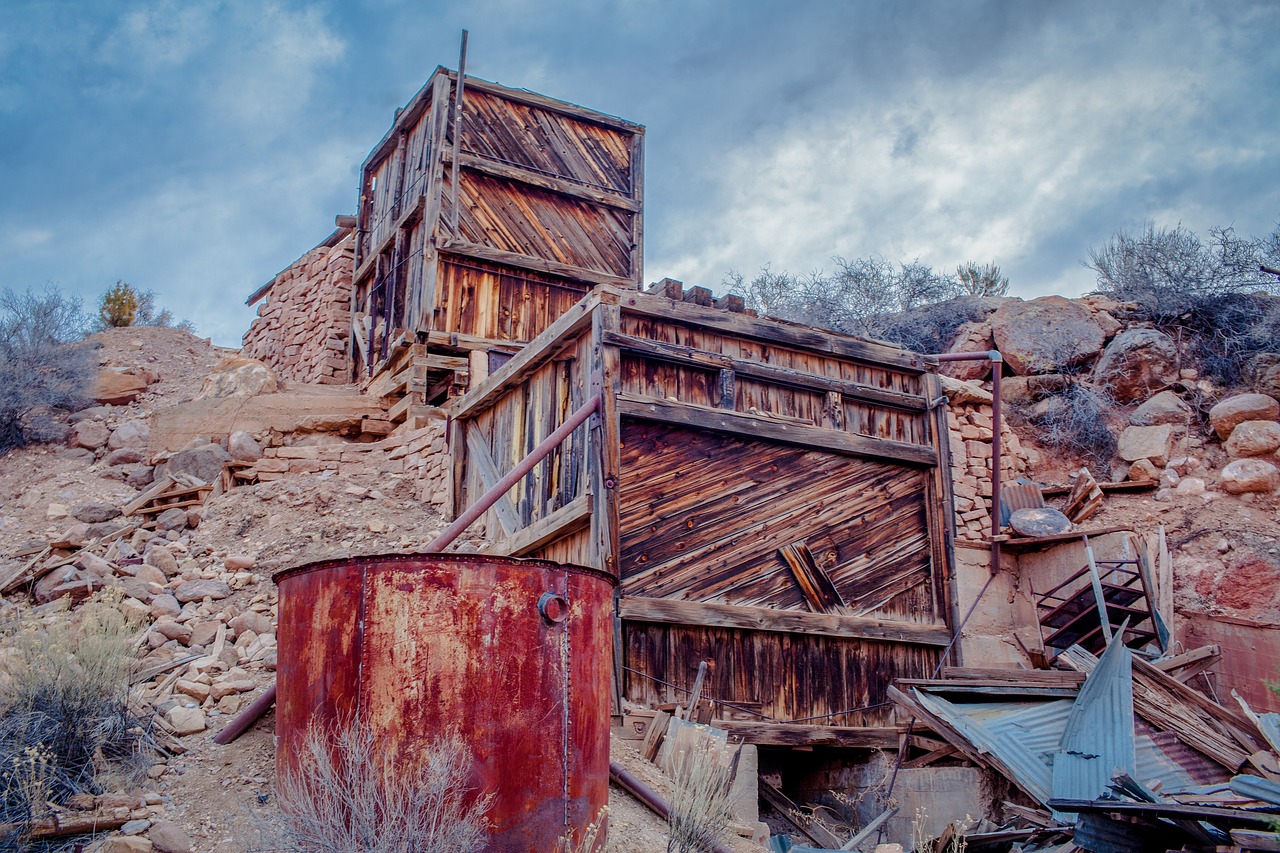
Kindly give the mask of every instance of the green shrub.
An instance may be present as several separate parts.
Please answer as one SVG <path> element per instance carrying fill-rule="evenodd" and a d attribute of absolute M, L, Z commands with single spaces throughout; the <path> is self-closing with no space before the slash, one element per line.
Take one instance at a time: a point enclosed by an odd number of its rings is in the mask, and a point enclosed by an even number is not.
<path fill-rule="evenodd" d="M 128 283 L 118 280 L 114 286 L 108 289 L 102 298 L 99 310 L 99 322 L 102 328 L 119 328 L 133 325 L 138 316 L 139 302 L 139 295 Z"/>

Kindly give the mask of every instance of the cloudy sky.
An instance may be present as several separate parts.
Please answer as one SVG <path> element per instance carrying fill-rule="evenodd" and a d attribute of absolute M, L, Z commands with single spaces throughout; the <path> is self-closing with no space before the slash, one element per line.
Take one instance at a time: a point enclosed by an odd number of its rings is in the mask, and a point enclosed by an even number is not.
<path fill-rule="evenodd" d="M 332 231 L 334 214 L 354 212 L 360 162 L 437 64 L 456 67 L 460 30 L 470 29 L 469 74 L 587 105 L 647 125 L 645 279 L 671 278 L 717 287 L 727 271 L 830 269 L 832 256 L 916 259 L 943 269 L 969 259 L 1000 263 L 1018 296 L 1085 293 L 1094 281 L 1079 261 L 1118 228 L 1181 222 L 1199 232 L 1218 224 L 1260 237 L 1280 223 L 1280 3 L 1275 0 L 1106 0 L 1102 2 L 836 2 L 729 0 L 510 0 L 345 2 L 0 0 L 0 285 L 19 289 L 51 283 L 92 303 L 117 278 L 159 293 L 160 301 L 219 343 L 236 344 L 253 315 L 243 298 Z"/>

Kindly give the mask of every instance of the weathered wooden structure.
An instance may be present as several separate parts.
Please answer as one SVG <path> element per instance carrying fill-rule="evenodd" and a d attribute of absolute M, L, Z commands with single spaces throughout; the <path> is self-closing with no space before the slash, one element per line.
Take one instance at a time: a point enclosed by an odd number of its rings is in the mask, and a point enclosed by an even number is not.
<path fill-rule="evenodd" d="M 537 336 L 595 285 L 639 286 L 641 273 L 643 126 L 534 93 L 497 85 L 439 68 L 402 111 L 364 163 L 357 226 L 353 303 L 353 372 L 366 381 L 390 371 L 403 379 L 393 386 L 438 401 L 457 387 L 458 364 L 428 358 L 468 358 L 471 352 L 512 351 Z"/>
<path fill-rule="evenodd" d="M 453 511 L 462 512 L 599 390 L 603 392 L 599 412 L 506 494 L 485 517 L 494 553 L 532 556 L 604 569 L 619 577 L 618 686 L 632 700 L 653 704 L 680 700 L 702 658 L 717 662 L 706 695 L 775 720 L 867 725 L 886 720 L 885 691 L 894 678 L 929 676 L 950 638 L 951 592 L 947 537 L 946 427 L 936 377 L 918 355 L 884 344 L 606 286 L 597 288 L 491 376 L 452 405 Z"/>

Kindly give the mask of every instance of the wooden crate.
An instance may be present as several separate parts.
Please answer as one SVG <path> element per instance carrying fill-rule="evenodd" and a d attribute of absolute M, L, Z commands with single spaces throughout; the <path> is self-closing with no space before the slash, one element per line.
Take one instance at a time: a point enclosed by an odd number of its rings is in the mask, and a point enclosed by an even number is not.
<path fill-rule="evenodd" d="M 453 512 L 467 508 L 600 388 L 604 407 L 498 502 L 485 518 L 494 553 L 536 557 L 602 568 L 619 578 L 620 675 L 627 699 L 650 705 L 682 700 L 690 685 L 701 658 L 717 662 L 705 695 L 785 720 L 833 714 L 823 722 L 856 726 L 885 720 L 887 708 L 841 713 L 882 703 L 892 678 L 929 676 L 950 638 L 951 578 L 946 540 L 945 431 L 936 378 L 921 357 L 891 346 L 607 286 L 595 290 L 510 361 L 452 405 Z"/>

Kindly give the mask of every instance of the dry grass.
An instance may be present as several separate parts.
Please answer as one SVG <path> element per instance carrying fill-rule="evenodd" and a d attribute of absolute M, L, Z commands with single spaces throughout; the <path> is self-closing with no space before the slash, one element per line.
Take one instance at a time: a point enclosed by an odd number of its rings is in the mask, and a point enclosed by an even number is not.
<path fill-rule="evenodd" d="M 672 782 L 669 822 L 670 831 L 667 853 L 706 853 L 724 833 L 729 822 L 732 804 L 731 785 L 736 770 L 738 749 L 708 736 L 682 738 L 678 750 L 669 757 L 669 772 Z"/>
<path fill-rule="evenodd" d="M 483 846 L 490 823 L 486 815 L 492 796 L 473 799 L 466 780 L 471 762 L 469 750 L 457 739 L 435 741 L 415 768 L 400 765 L 379 750 L 373 733 L 353 722 L 346 721 L 332 728 L 315 725 L 308 728 L 302 747 L 301 769 L 285 778 L 278 793 L 281 814 L 267 829 L 274 849 L 312 853 L 459 853 Z"/>

